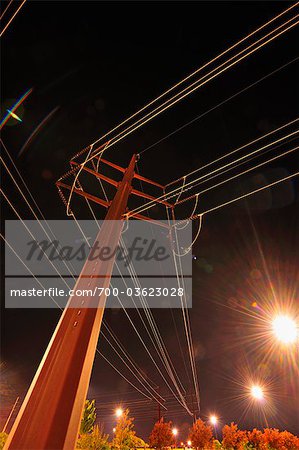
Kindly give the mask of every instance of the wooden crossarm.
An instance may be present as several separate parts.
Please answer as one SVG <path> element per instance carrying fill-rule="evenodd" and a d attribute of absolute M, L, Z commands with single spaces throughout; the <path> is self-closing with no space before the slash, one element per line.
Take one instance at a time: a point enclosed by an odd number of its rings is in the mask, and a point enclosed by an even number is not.
<path fill-rule="evenodd" d="M 161 188 L 159 189 L 164 189 L 164 186 L 159 183 L 156 182 L 140 175 L 136 173 L 134 173 L 134 178 L 137 179 L 138 179 L 144 182 L 155 186 Z M 103 158 L 98 157 L 100 156 L 95 156 L 95 158 L 100 159 L 101 162 L 122 172 L 123 174 L 125 171 L 126 170 L 122 167 Z"/>
<path fill-rule="evenodd" d="M 118 186 L 118 182 L 100 173 L 85 166 L 82 166 L 82 169 L 87 172 L 90 173 L 96 177 L 103 180 L 116 187 Z M 80 164 L 74 161 L 70 161 L 70 164 L 73 166 L 80 166 Z"/>
<path fill-rule="evenodd" d="M 168 207 L 173 207 L 173 204 L 167 202 L 163 200 L 157 199 L 155 197 L 143 192 L 136 189 L 132 189 L 131 194 L 150 200 L 155 201 Z M 99 178 L 116 187 L 118 186 L 118 182 L 86 166 L 82 166 L 82 169 L 98 178 Z M 80 164 L 74 161 L 72 161 L 69 163 L 73 166 L 80 166 Z"/>
<path fill-rule="evenodd" d="M 84 191 L 76 188 L 73 188 L 73 192 L 104 207 L 107 208 L 110 206 L 110 202 L 108 202 L 95 196 Z M 57 186 L 62 187 L 71 191 L 72 189 L 72 187 L 66 184 L 61 182 L 62 181 L 57 181 L 56 184 Z"/>

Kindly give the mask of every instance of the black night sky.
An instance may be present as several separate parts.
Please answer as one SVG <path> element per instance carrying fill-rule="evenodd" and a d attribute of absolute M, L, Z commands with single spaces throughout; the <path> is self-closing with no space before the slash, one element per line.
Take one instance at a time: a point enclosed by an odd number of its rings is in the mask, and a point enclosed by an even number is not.
<path fill-rule="evenodd" d="M 22 108 L 22 123 L 9 121 L 2 131 L 2 138 L 46 219 L 65 219 L 65 209 L 57 193 L 55 181 L 68 170 L 69 158 L 179 80 L 287 7 L 291 2 L 180 2 L 28 1 L 24 6 L 2 38 L 2 116 L 7 108 L 27 90 L 34 88 Z M 268 383 L 273 405 L 266 415 L 270 426 L 299 433 L 299 405 L 298 349 L 293 357 L 276 349 L 269 355 L 268 339 L 258 343 L 252 336 L 260 332 L 252 315 L 257 313 L 252 305 L 255 301 L 263 311 L 274 303 L 271 285 L 281 306 L 288 305 L 299 318 L 298 233 L 298 178 L 268 191 L 205 216 L 202 231 L 194 247 L 192 329 L 201 396 L 201 416 L 204 420 L 214 411 L 224 423 L 237 422 L 243 428 L 267 426 L 255 408 L 248 409 L 244 391 L 248 379 L 256 377 Z M 292 63 L 245 92 L 146 151 L 139 161 L 139 172 L 164 184 L 294 119 L 298 111 L 298 61 Z M 107 151 L 107 158 L 126 167 L 133 152 L 140 152 L 224 100 L 292 60 L 298 56 L 298 31 L 293 29 L 206 85 L 183 101 Z M 24 397 L 60 315 L 57 310 L 6 310 L 2 307 L 1 426 L 17 396 Z M 113 429 L 114 409 L 120 403 L 131 410 L 138 434 L 146 439 L 157 416 L 157 405 L 147 401 L 114 371 L 104 360 L 96 356 L 89 394 L 97 402 L 99 422 L 103 422 L 108 433 Z M 174 400 L 141 345 L 121 310 L 106 310 L 106 321 L 147 376 L 157 383 L 169 409 L 164 415 L 177 426 L 183 439 L 192 420 Z M 159 310 L 154 315 L 170 355 L 186 389 L 188 402 L 192 405 L 192 390 L 190 365 L 185 371 L 184 362 L 189 365 L 181 311 Z M 293 154 L 244 177 L 225 189 L 216 189 L 200 200 L 200 207 L 214 206 L 254 187 L 254 177 L 262 177 L 270 182 L 298 170 L 298 155 Z M 24 219 L 33 217 L 7 175 L 3 172 L 2 186 Z M 99 344 L 103 352 L 133 383 L 137 382 L 101 337 Z M 15 215 L 3 200 L 2 211 L 4 219 L 16 219 Z M 20 153 L 27 139 L 50 113 L 48 118 Z M 130 312 L 144 338 L 148 339 L 135 313 Z M 85 218 L 85 210 L 78 205 L 78 217 Z M 182 214 L 183 218 L 193 208 L 190 203 Z M 13 167 L 3 151 L 3 158 Z"/>

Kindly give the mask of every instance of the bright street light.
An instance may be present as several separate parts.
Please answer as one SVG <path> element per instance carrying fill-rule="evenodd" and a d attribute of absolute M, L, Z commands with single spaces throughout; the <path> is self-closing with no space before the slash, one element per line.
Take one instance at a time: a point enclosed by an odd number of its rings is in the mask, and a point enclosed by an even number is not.
<path fill-rule="evenodd" d="M 189 439 L 187 442 L 188 447 L 191 447 L 192 443 Z"/>
<path fill-rule="evenodd" d="M 114 426 L 113 431 L 114 434 L 116 432 L 116 428 Z"/>
<path fill-rule="evenodd" d="M 218 419 L 215 415 L 211 415 L 209 421 L 210 419 L 210 421 L 212 425 L 216 425 L 218 420 Z"/>
<path fill-rule="evenodd" d="M 123 413 L 123 409 L 121 408 L 117 408 L 115 412 L 116 415 L 119 419 L 121 417 Z"/>
<path fill-rule="evenodd" d="M 172 434 L 175 436 L 177 436 L 178 432 L 177 428 L 173 428 L 172 430 Z"/>
<path fill-rule="evenodd" d="M 279 315 L 272 321 L 272 326 L 274 334 L 278 340 L 284 344 L 291 344 L 295 342 L 298 336 L 298 329 L 295 320 L 285 315 Z"/>
<path fill-rule="evenodd" d="M 253 385 L 251 388 L 250 392 L 252 397 L 257 400 L 262 400 L 264 399 L 264 395 L 262 387 L 261 387 L 257 385 Z"/>

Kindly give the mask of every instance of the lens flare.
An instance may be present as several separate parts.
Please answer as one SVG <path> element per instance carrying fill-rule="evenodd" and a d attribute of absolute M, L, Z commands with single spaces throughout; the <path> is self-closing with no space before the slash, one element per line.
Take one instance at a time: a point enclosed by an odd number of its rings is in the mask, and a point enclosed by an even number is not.
<path fill-rule="evenodd" d="M 264 395 L 263 390 L 260 386 L 256 385 L 253 385 L 251 388 L 251 394 L 254 399 L 258 400 L 262 400 L 264 399 Z"/>
<path fill-rule="evenodd" d="M 210 417 L 210 421 L 212 425 L 216 425 L 218 420 L 216 416 L 215 415 L 211 415 Z"/>
<path fill-rule="evenodd" d="M 117 408 L 115 412 L 116 415 L 119 419 L 121 417 L 123 413 L 123 409 L 121 408 Z"/>
<path fill-rule="evenodd" d="M 297 338 L 298 334 L 298 330 L 295 321 L 289 317 L 287 316 L 281 315 L 276 317 L 273 321 L 272 325 L 274 334 L 278 340 L 284 344 L 291 344 L 295 342 Z"/>

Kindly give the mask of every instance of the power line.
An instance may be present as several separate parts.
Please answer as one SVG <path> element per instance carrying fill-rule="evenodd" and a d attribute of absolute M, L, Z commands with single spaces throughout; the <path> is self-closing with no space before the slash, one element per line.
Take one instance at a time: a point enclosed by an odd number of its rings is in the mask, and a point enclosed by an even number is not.
<path fill-rule="evenodd" d="M 213 63 L 247 40 L 254 35 L 290 11 L 297 6 L 298 6 L 299 2 L 296 3 L 280 13 L 255 30 L 244 37 L 212 59 L 197 69 L 170 88 L 153 100 L 148 103 L 143 107 L 133 114 L 127 118 L 118 125 L 109 131 L 99 139 L 92 144 L 96 144 L 104 139 L 118 129 L 123 125 L 139 114 L 174 90 L 182 84 Z"/>
<path fill-rule="evenodd" d="M 299 23 L 299 21 L 293 23 L 278 33 L 271 37 L 268 37 L 298 17 L 299 15 L 296 15 L 270 32 L 265 36 L 261 38 L 249 46 L 247 49 L 243 50 L 218 67 L 214 69 L 197 81 L 193 82 L 191 85 L 184 89 L 143 117 L 130 126 L 115 137 L 113 137 L 107 147 L 108 148 L 115 144 L 154 118 L 198 89 L 227 70 L 253 53 L 295 26 Z M 98 152 L 95 150 L 94 154 L 85 161 L 86 162 L 102 153 L 102 151 Z M 247 50 L 260 42 L 261 44 L 249 51 Z M 234 59 L 239 55 L 240 57 L 226 66 L 224 65 L 226 64 Z M 266 37 L 270 38 L 264 42 L 262 42 Z M 99 140 L 91 144 L 93 147 Z M 219 69 L 222 69 L 215 73 L 217 74 L 211 75 Z M 245 51 L 248 52 L 241 56 Z"/>
<path fill-rule="evenodd" d="M 139 156 L 143 154 L 157 145 L 163 142 L 195 122 L 209 114 L 210 112 L 214 111 L 220 107 L 227 103 L 241 94 L 247 91 L 273 75 L 277 73 L 281 70 L 287 67 L 296 61 L 298 61 L 299 57 L 297 57 L 292 60 L 281 66 L 270 73 L 269 73 L 258 80 L 252 83 L 241 90 L 222 101 L 213 107 L 202 113 L 186 123 L 152 144 L 139 152 Z M 170 184 L 174 183 L 175 181 L 171 183 Z"/>
<path fill-rule="evenodd" d="M 23 0 L 23 1 L 19 7 L 15 12 L 8 22 L 2 30 L 0 34 L 0 37 L 2 37 L 2 35 L 3 35 L 5 31 L 13 20 L 23 6 L 25 4 L 26 0 Z"/>
<path fill-rule="evenodd" d="M 207 167 L 216 163 L 223 159 L 236 153 L 252 144 L 257 142 L 297 122 L 299 120 L 298 118 L 285 124 L 251 142 L 236 149 L 221 157 L 216 159 L 205 165 L 187 174 L 182 177 L 183 181 L 184 191 L 191 189 L 191 186 L 198 181 L 203 179 L 213 174 L 218 173 L 220 174 L 222 170 L 228 167 L 232 166 L 238 162 L 243 161 L 267 148 L 299 133 L 299 130 L 288 134 L 257 149 L 232 161 L 205 174 L 187 183 L 185 183 L 186 178 L 202 170 Z M 126 216 L 131 217 L 146 210 L 146 209 L 155 205 L 157 200 L 168 200 L 175 196 L 180 190 L 182 194 L 182 187 L 177 187 L 171 191 L 164 194 L 154 200 L 147 202 L 144 206 L 140 206 L 130 211 Z M 170 183 L 169 186 L 174 183 Z"/>

